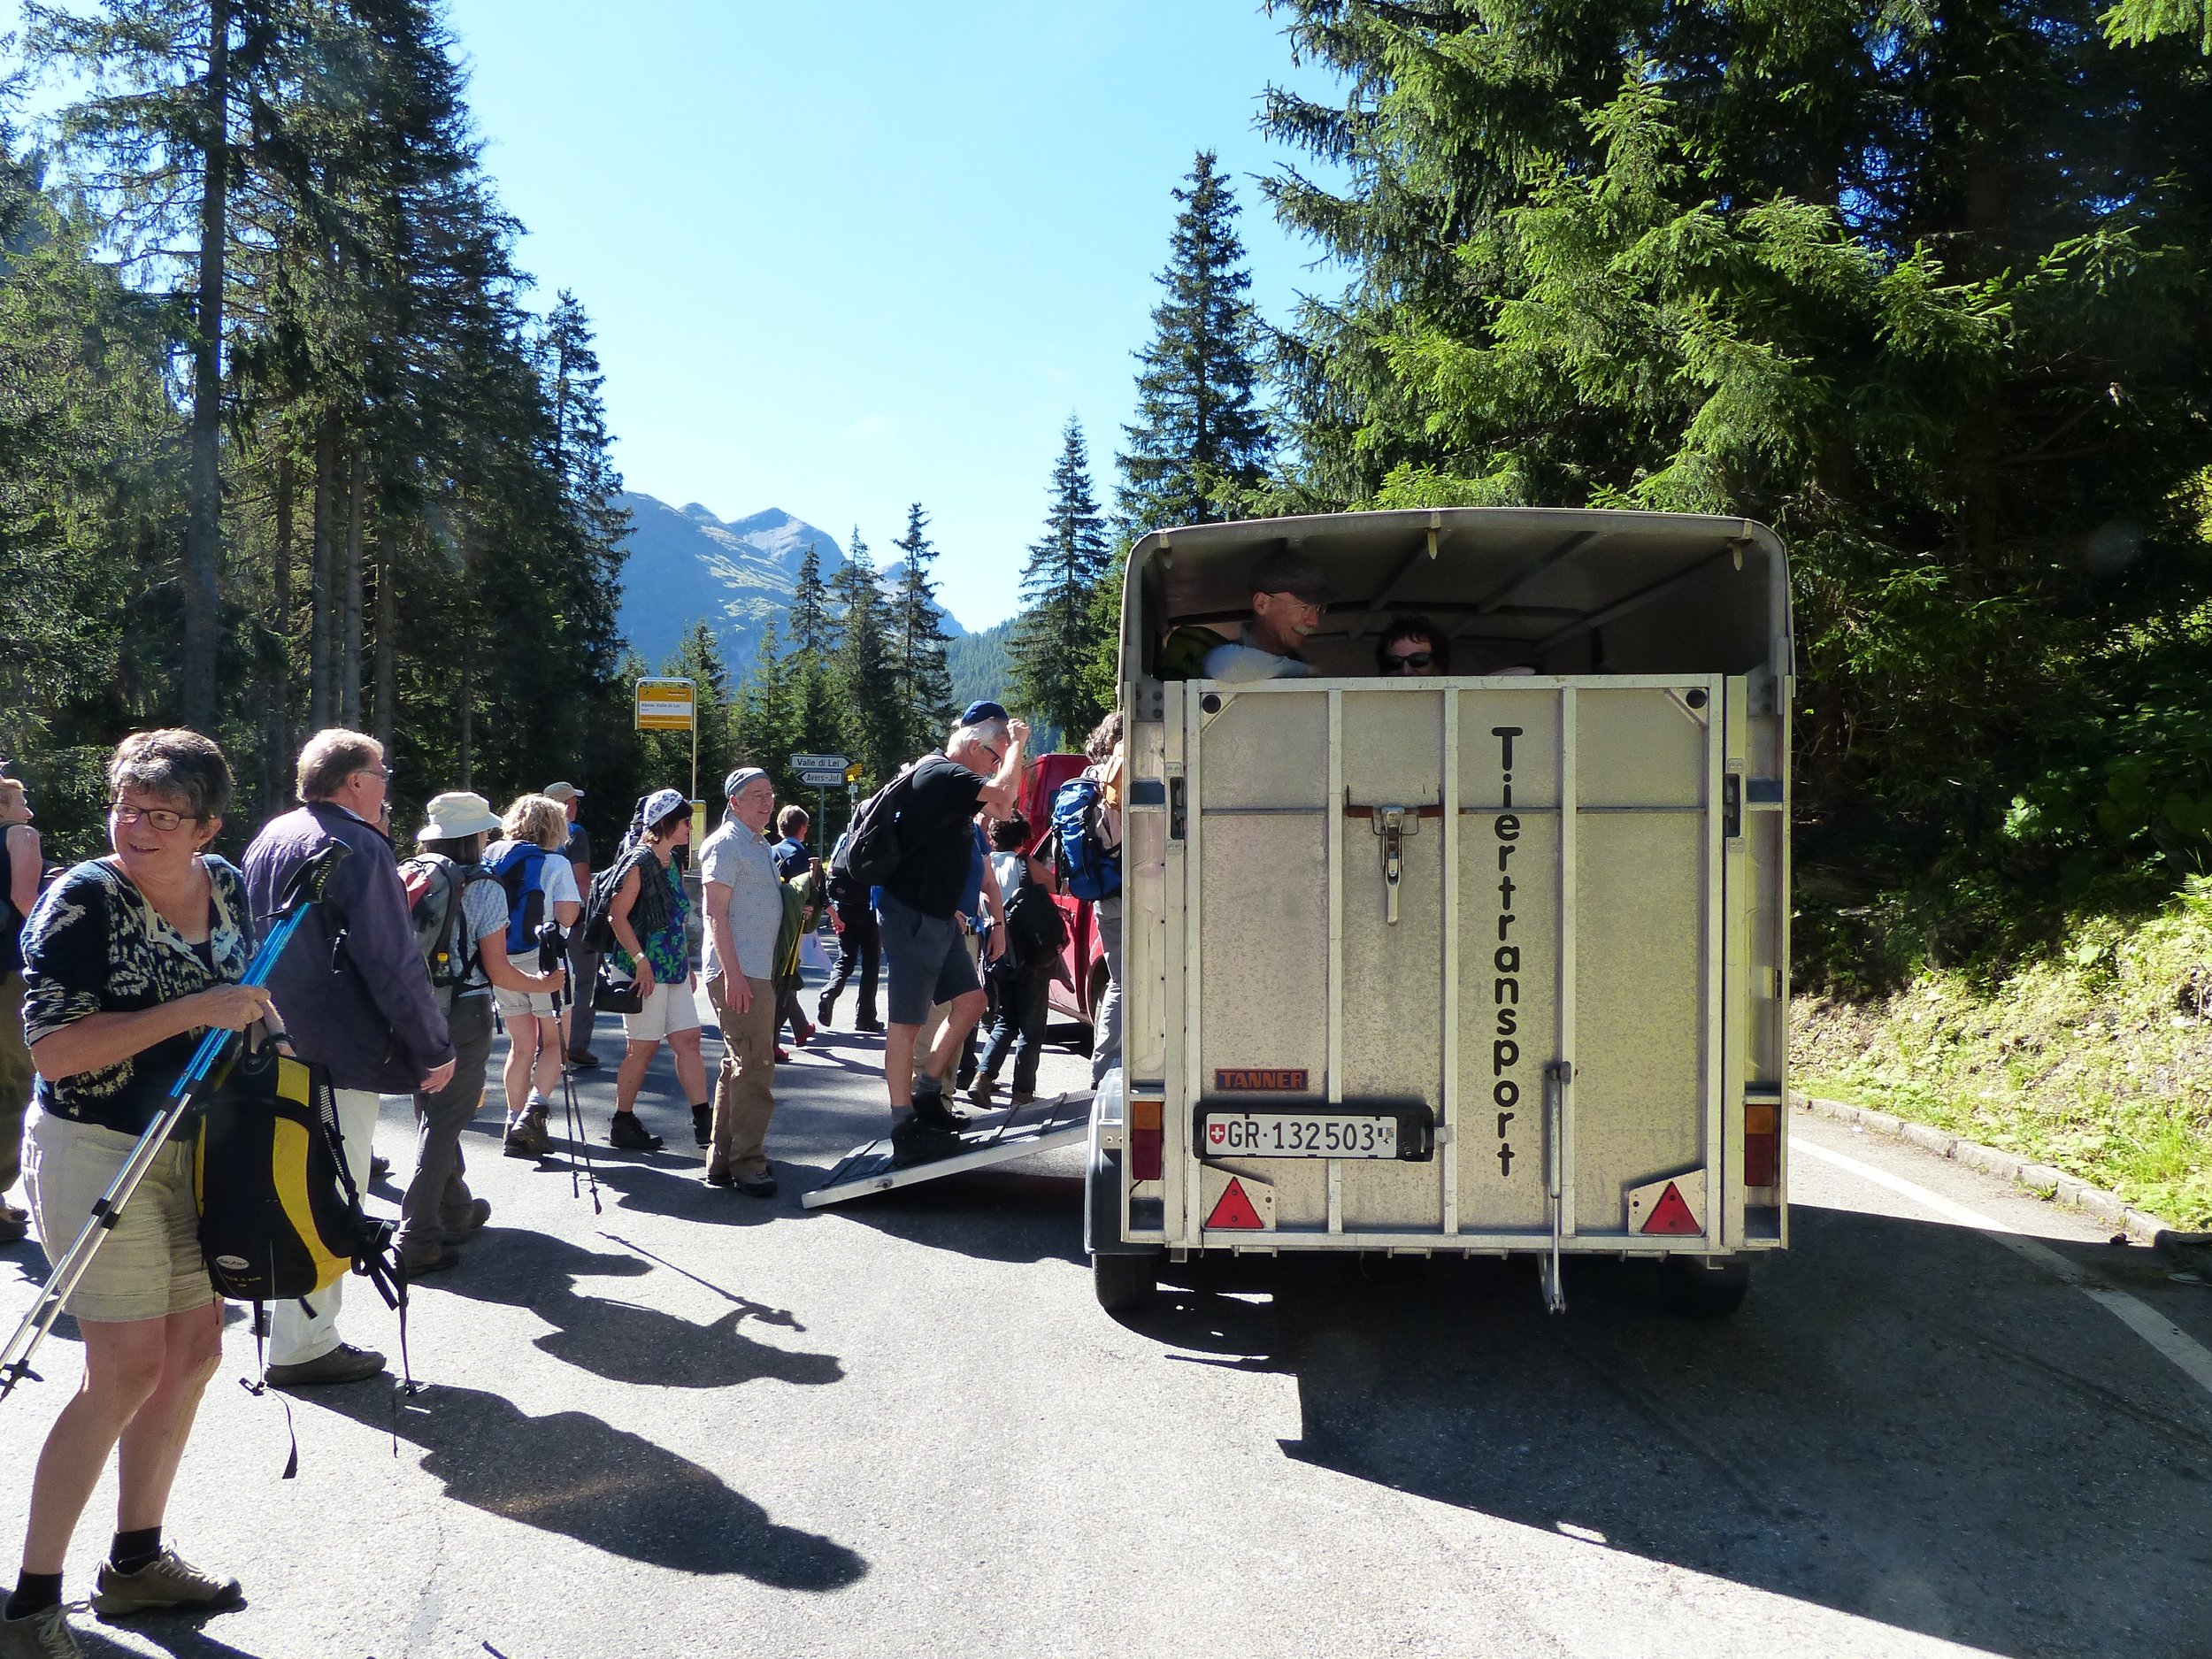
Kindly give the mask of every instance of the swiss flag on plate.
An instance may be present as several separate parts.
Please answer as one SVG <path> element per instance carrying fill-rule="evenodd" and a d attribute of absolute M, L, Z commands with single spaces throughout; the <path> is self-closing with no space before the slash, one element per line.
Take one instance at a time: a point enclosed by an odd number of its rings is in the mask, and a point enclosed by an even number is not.
<path fill-rule="evenodd" d="M 1208 1137 L 1210 1143 L 1217 1146 L 1225 1145 L 1226 1139 L 1226 1125 L 1215 1120 L 1208 1125 Z"/>

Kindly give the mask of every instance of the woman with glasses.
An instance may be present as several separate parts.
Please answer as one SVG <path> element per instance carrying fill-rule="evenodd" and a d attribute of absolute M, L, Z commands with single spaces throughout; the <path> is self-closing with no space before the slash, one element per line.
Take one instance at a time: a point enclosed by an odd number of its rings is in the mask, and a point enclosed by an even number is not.
<path fill-rule="evenodd" d="M 37 902 L 24 929 L 26 1030 L 39 1075 L 27 1146 L 27 1187 L 40 1236 L 50 1258 L 65 1249 L 149 1125 L 206 1028 L 242 1030 L 270 1013 L 269 993 L 241 984 L 253 946 L 250 908 L 241 872 L 209 852 L 232 789 L 231 773 L 218 746 L 193 732 L 165 729 L 127 737 L 110 761 L 111 855 L 72 868 Z M 0 1614 L 0 1656 L 76 1655 L 61 1609 L 61 1571 L 71 1536 L 111 1453 L 119 1448 L 118 1531 L 96 1577 L 93 1609 L 107 1618 L 157 1608 L 216 1609 L 239 1600 L 237 1581 L 193 1566 L 161 1540 L 165 1506 L 201 1395 L 220 1357 L 221 1312 L 201 1257 L 188 1145 L 165 1145 L 65 1305 L 83 1335 L 85 1378 L 51 1428 L 35 1467 L 20 1578 Z"/>
<path fill-rule="evenodd" d="M 1449 643 L 1440 629 L 1425 616 L 1407 616 L 1394 619 L 1382 634 L 1377 645 L 1377 671 L 1384 676 L 1431 676 L 1449 674 Z"/>

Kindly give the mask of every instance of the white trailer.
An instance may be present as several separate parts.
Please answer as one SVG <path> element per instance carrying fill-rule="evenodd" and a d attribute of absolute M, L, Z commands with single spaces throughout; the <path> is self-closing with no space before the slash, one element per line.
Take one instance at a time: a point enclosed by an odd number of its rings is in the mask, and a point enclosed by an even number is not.
<path fill-rule="evenodd" d="M 1087 1233 L 1101 1303 L 1118 1311 L 1150 1294 L 1162 1263 L 1208 1252 L 1360 1251 L 1530 1256 L 1556 1310 L 1564 1257 L 1589 1254 L 1663 1258 L 1685 1310 L 1721 1313 L 1741 1301 L 1752 1254 L 1785 1247 L 1791 632 L 1785 552 L 1767 528 L 1737 518 L 1594 511 L 1477 509 L 1362 513 L 1205 526 L 1148 534 L 1130 555 L 1120 642 L 1129 773 L 1125 849 L 1125 1082 L 1102 1091 L 1091 1123 Z M 1286 545 L 1317 565 L 1339 595 L 1304 649 L 1314 677 L 1233 683 L 1160 677 L 1161 642 L 1180 626 L 1236 631 L 1254 560 Z M 1417 611 L 1451 636 L 1448 677 L 1379 679 L 1373 647 L 1390 618 Z"/>

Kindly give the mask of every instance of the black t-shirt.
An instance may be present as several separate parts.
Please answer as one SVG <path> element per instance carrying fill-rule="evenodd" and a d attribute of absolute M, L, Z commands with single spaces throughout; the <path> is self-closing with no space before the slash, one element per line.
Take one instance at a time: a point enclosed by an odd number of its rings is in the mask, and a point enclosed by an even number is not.
<path fill-rule="evenodd" d="M 572 864 L 581 863 L 588 868 L 591 863 L 591 848 L 588 833 L 580 822 L 570 826 L 564 854 L 566 860 Z"/>
<path fill-rule="evenodd" d="M 960 908 L 976 844 L 972 821 L 986 780 L 940 754 L 933 754 L 918 763 L 906 779 L 905 797 L 899 820 L 902 861 L 884 886 L 885 890 L 925 915 L 948 919 Z"/>

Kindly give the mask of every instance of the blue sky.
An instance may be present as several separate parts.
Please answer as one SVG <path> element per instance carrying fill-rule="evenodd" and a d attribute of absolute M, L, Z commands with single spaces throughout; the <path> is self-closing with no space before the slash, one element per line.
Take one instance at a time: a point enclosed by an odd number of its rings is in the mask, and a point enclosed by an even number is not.
<path fill-rule="evenodd" d="M 1199 147 L 1214 148 L 1234 180 L 1261 311 L 1282 321 L 1299 294 L 1340 285 L 1277 228 L 1249 179 L 1291 159 L 1253 131 L 1258 98 L 1270 81 L 1325 88 L 1253 0 L 1084 0 L 1080 3 L 771 4 L 738 0 L 456 0 L 450 19 L 472 65 L 472 102 L 505 204 L 529 229 L 518 257 L 544 290 L 572 288 L 596 323 L 619 464 L 631 488 L 730 518 L 778 505 L 844 537 L 856 521 L 881 563 L 913 500 L 930 511 L 946 604 L 972 628 L 1012 613 L 1024 549 L 1039 533 L 1063 426 L 1071 412 L 1084 423 L 1102 495 L 1133 400 L 1132 351 L 1147 339 L 1179 183 Z"/>

